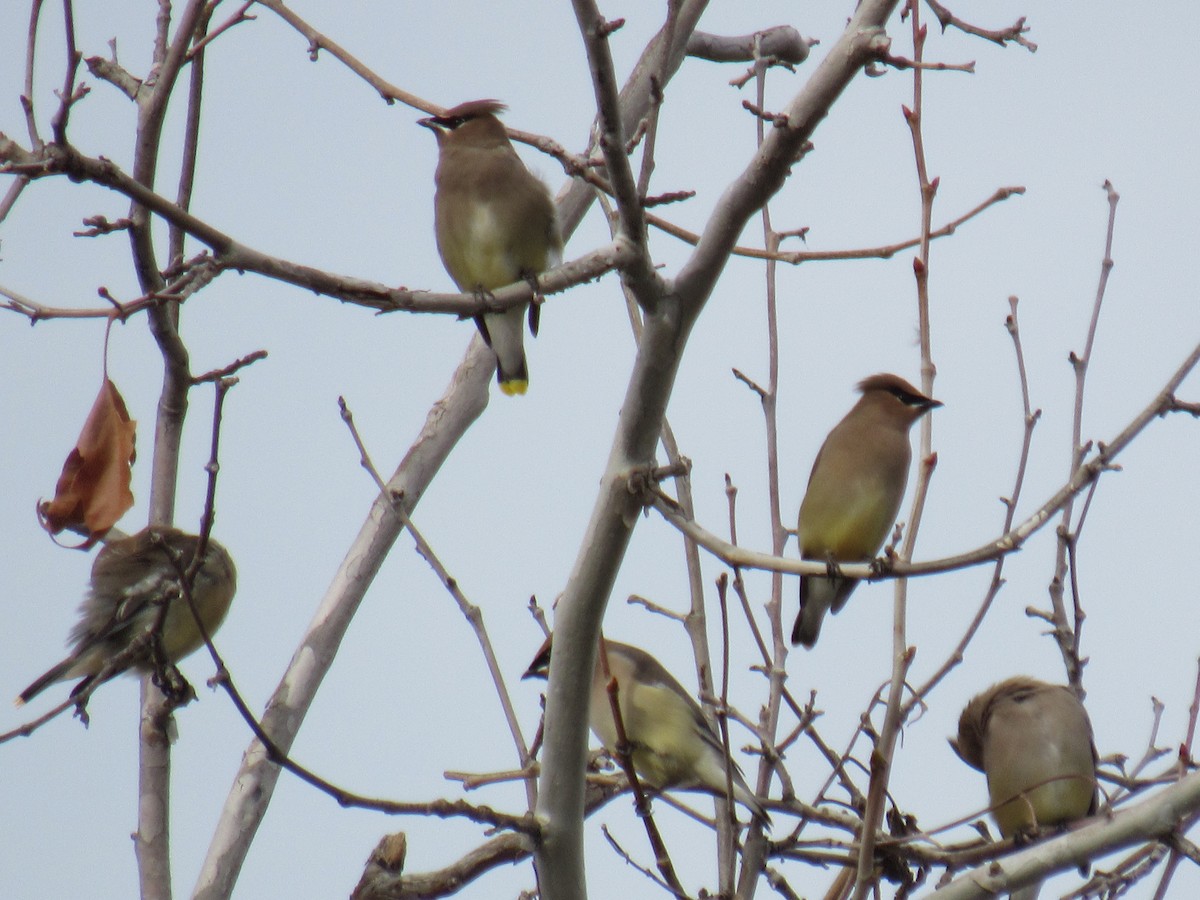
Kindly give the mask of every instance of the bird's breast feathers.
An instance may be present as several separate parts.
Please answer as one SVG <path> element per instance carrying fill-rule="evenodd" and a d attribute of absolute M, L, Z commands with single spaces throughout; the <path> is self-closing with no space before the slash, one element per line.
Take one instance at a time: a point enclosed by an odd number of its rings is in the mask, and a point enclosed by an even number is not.
<path fill-rule="evenodd" d="M 628 705 L 622 703 L 622 713 L 628 736 L 646 752 L 635 754 L 635 764 L 656 787 L 690 782 L 698 756 L 703 754 L 705 747 L 690 708 L 671 688 L 661 685 L 637 685 Z"/>
<path fill-rule="evenodd" d="M 865 475 L 829 485 L 829 490 L 809 491 L 800 510 L 798 534 L 802 555 L 817 558 L 829 555 L 842 561 L 865 560 L 875 555 L 895 521 L 901 498 L 886 479 Z"/>
<path fill-rule="evenodd" d="M 535 273 L 545 270 L 549 261 L 545 240 L 529 240 L 523 230 L 510 221 L 504 205 L 485 202 L 461 203 L 462 217 L 456 221 L 447 221 L 438 228 L 439 246 L 447 267 L 462 290 L 470 290 L 480 286 L 486 290 L 494 290 L 519 280 L 525 272 Z"/>

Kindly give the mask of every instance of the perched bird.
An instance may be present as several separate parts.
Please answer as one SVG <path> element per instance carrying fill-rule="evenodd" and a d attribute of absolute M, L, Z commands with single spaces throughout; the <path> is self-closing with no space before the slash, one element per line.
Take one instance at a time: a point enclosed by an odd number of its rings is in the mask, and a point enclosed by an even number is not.
<path fill-rule="evenodd" d="M 798 516 L 798 541 L 802 559 L 831 562 L 867 562 L 877 554 L 895 521 L 905 491 L 911 459 L 909 428 L 926 412 L 943 404 L 926 396 L 902 378 L 892 374 L 876 374 L 857 384 L 862 396 L 846 416 L 830 432 L 816 457 Z M 792 643 L 814 647 L 826 611 L 838 612 L 856 586 L 858 580 L 836 576 L 800 576 L 800 608 L 792 634 Z"/>
<path fill-rule="evenodd" d="M 435 131 L 440 155 L 435 175 L 435 226 L 437 245 L 443 264 L 460 291 L 484 295 L 523 278 L 536 288 L 536 276 L 561 262 L 562 244 L 555 205 L 545 185 L 528 171 L 513 148 L 496 114 L 506 108 L 496 100 L 475 100 L 451 108 L 443 115 L 421 119 L 418 123 Z M 476 325 L 497 358 L 497 381 L 507 395 L 525 394 L 528 384 L 528 372 L 523 343 L 523 321 L 527 307 L 531 334 L 537 335 L 538 303 L 476 316 Z"/>
<path fill-rule="evenodd" d="M 1069 688 L 1024 677 L 1015 677 L 999 683 L 970 700 L 960 717 L 957 737 L 949 742 L 962 761 L 986 774 L 994 817 L 1005 838 L 1041 826 L 1067 823 L 1094 813 L 1097 801 L 1095 765 L 1097 760 L 1091 725 L 1085 709 Z"/>
<path fill-rule="evenodd" d="M 622 724 L 631 749 L 632 763 L 641 780 L 649 787 L 659 790 L 669 788 L 704 790 L 724 797 L 726 793 L 726 754 L 721 741 L 691 695 L 655 658 L 637 647 L 604 639 L 598 653 L 607 654 L 607 675 L 603 656 L 597 658 L 589 698 L 589 725 L 610 753 L 615 753 L 619 740 L 607 685 L 615 677 Z M 763 822 L 770 823 L 765 808 L 747 785 L 738 766 L 731 761 L 733 796 Z M 547 638 L 523 677 L 548 677 L 551 652 L 551 638 Z"/>
<path fill-rule="evenodd" d="M 1005 838 L 1025 834 L 1039 827 L 1064 824 L 1091 815 L 1097 810 L 1096 754 L 1091 725 L 1085 709 L 1070 689 L 1025 677 L 1015 677 L 999 683 L 970 700 L 960 717 L 957 737 L 949 742 L 962 761 L 987 775 L 992 814 Z M 1041 884 L 1033 884 L 1012 893 L 1013 900 L 1034 900 Z"/>
<path fill-rule="evenodd" d="M 20 707 L 55 682 L 83 678 L 70 693 L 73 698 L 99 676 L 106 665 L 142 635 L 156 627 L 163 604 L 167 604 L 158 638 L 166 661 L 174 664 L 201 646 L 204 640 L 181 590 L 179 573 L 167 553 L 178 554 L 179 564 L 185 568 L 192 562 L 200 538 L 171 527 L 153 526 L 134 535 L 107 543 L 94 560 L 88 592 L 80 606 L 80 619 L 69 636 L 74 647 L 70 655 L 33 682 L 16 699 Z M 236 569 L 227 551 L 211 538 L 190 593 L 210 638 L 223 621 L 236 590 Z M 105 677 L 109 679 L 131 667 L 143 672 L 154 670 L 149 644 L 145 650 Z"/>

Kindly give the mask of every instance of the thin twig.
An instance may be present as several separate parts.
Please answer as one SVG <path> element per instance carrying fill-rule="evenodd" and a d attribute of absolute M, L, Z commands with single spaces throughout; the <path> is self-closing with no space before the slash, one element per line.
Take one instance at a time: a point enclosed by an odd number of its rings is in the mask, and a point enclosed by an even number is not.
<path fill-rule="evenodd" d="M 77 87 L 75 81 L 82 56 L 76 48 L 73 5 L 72 0 L 63 0 L 64 18 L 64 31 L 66 43 L 67 66 L 62 89 L 59 95 L 60 105 L 51 121 L 51 129 L 55 143 L 66 144 L 66 134 L 71 108 L 88 93 L 89 89 L 82 84 Z"/>
<path fill-rule="evenodd" d="M 24 81 L 24 90 L 19 99 L 24 113 L 31 148 L 37 153 L 45 146 L 37 128 L 34 98 L 34 78 L 38 28 L 43 0 L 32 0 L 30 8 L 30 16 L 26 39 L 26 47 Z"/>
<path fill-rule="evenodd" d="M 908 672 L 916 651 L 908 645 L 906 624 L 908 580 L 899 577 L 894 584 L 892 670 L 882 729 L 871 756 L 871 773 L 857 861 L 857 870 L 853 895 L 856 900 L 863 900 L 876 881 L 875 843 L 883 817 L 894 752 L 902 722 L 903 698 Z M 929 178 L 922 129 L 924 72 L 923 62 L 927 28 L 920 22 L 920 4 L 911 0 L 908 5 L 913 40 L 913 107 L 904 111 L 911 133 L 921 205 L 920 226 L 921 243 L 913 264 L 917 298 L 922 389 L 927 396 L 933 396 L 934 363 L 932 357 L 932 339 L 929 306 L 929 275 L 933 204 L 939 180 Z M 932 417 L 927 415 L 921 420 L 918 476 L 899 559 L 910 560 L 914 549 L 929 485 L 937 460 L 932 448 Z"/>
<path fill-rule="evenodd" d="M 206 34 L 193 45 L 186 55 L 186 59 L 193 60 L 214 40 L 222 34 L 241 22 L 257 20 L 256 16 L 246 14 L 248 9 L 255 4 L 256 0 L 246 0 L 238 10 L 226 21 Z"/>
<path fill-rule="evenodd" d="M 1026 25 L 1026 17 L 1022 16 L 1013 25 L 1003 29 L 989 30 L 970 24 L 957 17 L 936 0 L 924 0 L 940 22 L 943 33 L 949 27 L 953 27 L 965 33 L 986 39 L 1003 47 L 1012 42 L 1024 47 L 1032 53 L 1037 51 L 1039 45 L 1023 37 L 1030 30 Z"/>
<path fill-rule="evenodd" d="M 1010 312 L 1005 321 L 1005 326 L 1013 342 L 1021 395 L 1023 415 L 1023 437 L 1012 491 L 1008 497 L 1001 498 L 1005 511 L 1001 530 L 1006 533 L 1011 530 L 1022 490 L 1032 445 L 1033 433 L 1042 411 L 1031 408 L 1027 368 L 1026 369 L 1017 313 L 1018 299 L 1014 296 L 1009 297 Z M 957 645 L 945 661 L 913 694 L 902 710 L 902 719 L 906 721 L 914 705 L 925 700 L 933 689 L 954 668 L 962 662 L 967 647 L 973 639 L 1004 583 L 1003 572 L 1006 555 L 996 558 L 991 581 L 981 604 Z"/>
<path fill-rule="evenodd" d="M 733 255 L 764 260 L 774 260 L 791 265 L 798 265 L 809 262 L 872 259 L 890 259 L 898 253 L 919 245 L 922 239 L 918 237 L 880 246 L 840 250 L 810 251 L 786 251 L 737 246 L 731 251 Z M 954 234 L 961 225 L 976 217 L 994 205 L 1015 196 L 1022 196 L 1025 192 L 1024 186 L 1000 187 L 988 198 L 967 212 L 929 234 L 930 239 L 940 239 Z M 648 224 L 693 246 L 699 242 L 699 235 L 654 215 L 646 214 Z M 800 235 L 807 232 L 806 228 L 795 232 L 777 232 L 781 235 Z"/>
<path fill-rule="evenodd" d="M 471 626 L 479 643 L 498 695 L 522 767 L 528 766 L 532 758 L 520 728 L 519 722 L 496 655 L 483 621 L 482 611 L 468 600 L 460 588 L 458 580 L 450 574 L 408 515 L 402 496 L 392 496 L 373 463 L 353 419 L 353 415 L 343 397 L 338 397 L 340 413 L 360 454 L 360 462 L 384 495 L 392 498 L 392 510 L 412 537 L 417 551 L 428 563 L 454 600 L 460 611 Z M 531 810 L 536 802 L 536 785 L 531 781 L 526 781 L 527 799 Z"/>
<path fill-rule="evenodd" d="M 1063 506 L 1058 529 L 1058 543 L 1053 575 L 1049 588 L 1052 607 L 1053 635 L 1058 645 L 1066 671 L 1068 683 L 1082 700 L 1084 693 L 1082 681 L 1083 662 L 1080 656 L 1078 621 L 1072 623 L 1068 618 L 1063 597 L 1064 584 L 1070 574 L 1069 567 L 1070 548 L 1077 525 L 1073 525 L 1074 501 L 1074 496 Z M 1075 398 L 1072 422 L 1070 466 L 1076 468 L 1088 452 L 1090 442 L 1085 444 L 1082 436 L 1086 378 L 1095 341 L 1108 278 L 1114 264 L 1112 254 L 1116 215 L 1119 196 L 1107 179 L 1104 183 L 1109 210 L 1101 270 L 1082 354 L 1071 353 L 1069 357 L 1075 376 Z"/>

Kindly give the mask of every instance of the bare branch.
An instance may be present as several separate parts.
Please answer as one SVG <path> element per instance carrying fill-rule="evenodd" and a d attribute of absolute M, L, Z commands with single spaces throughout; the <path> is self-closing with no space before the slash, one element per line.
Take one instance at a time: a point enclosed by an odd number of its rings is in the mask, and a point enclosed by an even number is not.
<path fill-rule="evenodd" d="M 533 841 L 526 835 L 510 833 L 493 838 L 445 868 L 433 872 L 406 874 L 404 870 L 404 857 L 393 850 L 404 834 L 384 836 L 372 853 L 361 878 L 351 895 L 352 900 L 411 900 L 451 896 L 460 892 L 464 886 L 499 866 L 515 864 L 529 857 L 533 850 Z"/>
<path fill-rule="evenodd" d="M 474 294 L 445 294 L 390 288 L 381 284 L 347 276 L 341 276 L 265 254 L 241 244 L 165 198 L 145 188 L 106 159 L 87 158 L 71 147 L 49 146 L 39 160 L 0 133 L 0 162 L 11 162 L 9 170 L 28 173 L 34 178 L 56 174 L 91 181 L 119 192 L 210 247 L 214 253 L 213 263 L 219 271 L 253 272 L 347 302 L 387 312 L 403 311 L 451 314 L 461 317 L 472 317 L 486 311 L 497 311 L 531 301 L 533 294 L 531 286 L 522 280 L 482 298 Z M 544 295 L 554 294 L 596 278 L 613 269 L 627 267 L 636 250 L 628 241 L 619 240 L 539 276 L 539 288 Z"/>
<path fill-rule="evenodd" d="M 189 61 L 194 59 L 205 47 L 222 34 L 238 24 L 248 21 L 255 21 L 258 17 L 246 14 L 248 10 L 258 0 L 246 0 L 238 10 L 228 19 L 216 28 L 211 30 L 188 50 L 186 57 Z"/>
<path fill-rule="evenodd" d="M 586 896 L 583 874 L 581 817 L 586 718 L 578 698 L 584 697 L 593 672 L 600 621 L 640 509 L 638 498 L 629 494 L 630 474 L 653 466 L 653 455 L 683 347 L 692 321 L 702 308 L 745 222 L 782 184 L 796 152 L 862 65 L 878 51 L 882 36 L 881 26 L 896 4 L 887 0 L 868 0 L 862 4 L 834 51 L 824 60 L 789 110 L 790 129 L 774 129 L 744 175 L 727 189 L 695 251 L 675 281 L 668 308 L 650 307 L 627 395 L 637 401 L 625 404 L 589 525 L 558 609 L 555 632 L 558 650 L 552 659 L 546 706 L 546 734 L 554 736 L 543 757 L 543 781 L 557 785 L 553 798 L 543 791 L 538 802 L 548 824 L 538 858 L 541 893 L 548 900 Z M 584 25 L 594 29 L 599 21 L 591 6 Z M 605 147 L 611 166 L 620 145 Z M 596 89 L 602 103 L 606 91 Z"/>
<path fill-rule="evenodd" d="M 87 58 L 86 62 L 89 72 L 97 78 L 111 84 L 132 100 L 136 101 L 139 97 L 144 86 L 144 82 L 123 68 L 115 59 L 107 59 L 97 56 Z"/>
<path fill-rule="evenodd" d="M 805 38 L 791 25 L 782 25 L 745 35 L 733 36 L 716 35 L 700 31 L 693 32 L 687 44 L 687 52 L 689 56 L 717 63 L 751 62 L 757 59 L 771 58 L 781 63 L 797 66 L 808 58 L 812 46 L 816 45 L 817 41 Z"/>
<path fill-rule="evenodd" d="M 953 27 L 966 33 L 980 37 L 1005 47 L 1011 42 L 1019 44 L 1032 53 L 1037 51 L 1038 45 L 1026 39 L 1024 35 L 1029 32 L 1025 17 L 1019 18 L 1011 27 L 995 30 L 988 30 L 972 25 L 957 17 L 936 0 L 924 0 L 940 22 L 943 33 L 949 27 Z"/>
<path fill-rule="evenodd" d="M 327 668 L 295 662 L 312 658 L 331 660 L 369 584 L 402 527 L 389 495 L 381 495 L 374 502 L 360 534 L 354 541 L 314 615 L 295 658 L 268 703 L 262 721 L 263 731 L 280 751 L 288 752 Z M 388 484 L 389 493 L 401 493 L 409 510 L 413 509 L 461 434 L 481 414 L 487 403 L 487 390 L 495 360 L 481 340 L 475 340 L 442 399 L 432 408 L 422 431 Z M 246 824 L 260 820 L 270 800 L 280 771 L 261 741 L 252 741 L 224 810 L 193 894 L 197 898 L 228 897 L 256 830 Z"/>
<path fill-rule="evenodd" d="M 1008 498 L 1001 498 L 1005 509 L 1002 525 L 1004 533 L 1011 531 L 1024 481 L 1032 444 L 1033 431 L 1040 417 L 1040 410 L 1034 411 L 1031 407 L 1028 380 L 1017 316 L 1017 298 L 1013 295 L 1009 299 L 1010 311 L 1005 323 L 1014 345 L 1023 409 L 1023 438 L 1013 488 Z M 956 666 L 962 662 L 966 648 L 977 632 L 997 595 L 1004 584 L 1003 571 L 1006 556 L 997 557 L 990 583 L 982 603 L 956 647 L 943 664 L 924 684 L 917 688 L 902 710 L 902 719 L 907 720 L 915 704 L 923 701 L 937 684 Z"/>
<path fill-rule="evenodd" d="M 1052 873 L 1087 864 L 1093 859 L 1123 848 L 1143 843 L 1150 837 L 1166 838 L 1179 825 L 1193 817 L 1200 808 L 1200 773 L 1195 773 L 1155 796 L 1105 818 L 1090 819 L 1088 825 L 1058 838 L 1050 839 L 964 874 L 930 895 L 941 900 L 984 900 L 1034 882 Z"/>
<path fill-rule="evenodd" d="M 30 17 L 26 40 L 24 89 L 19 99 L 24 113 L 30 145 L 36 152 L 42 148 L 43 142 L 38 131 L 34 103 L 34 77 L 38 27 L 43 0 L 32 0 L 30 7 Z M 1 222 L 4 216 L 0 216 Z"/>
<path fill-rule="evenodd" d="M 397 101 L 434 115 L 440 114 L 446 111 L 384 80 L 340 45 L 314 28 L 280 0 L 255 0 L 257 5 L 271 10 L 309 40 L 308 51 L 311 61 L 317 62 L 321 50 L 327 51 L 376 90 L 389 105 Z"/>
<path fill-rule="evenodd" d="M 862 259 L 891 259 L 896 253 L 920 245 L 920 236 L 903 241 L 874 247 L 843 250 L 809 251 L 781 251 L 777 248 L 770 250 L 738 245 L 733 249 L 732 254 L 749 258 L 778 261 L 794 265 L 809 262 Z M 990 207 L 1015 195 L 1019 196 L 1025 194 L 1025 187 L 1001 187 L 990 197 L 966 213 L 930 233 L 930 239 L 937 239 L 953 235 L 959 226 L 975 217 Z M 647 223 L 692 245 L 699 243 L 699 236 L 664 219 L 647 214 Z M 805 237 L 809 229 L 805 228 L 792 232 L 779 232 L 780 236 L 791 235 Z"/>
<path fill-rule="evenodd" d="M 614 66 L 607 42 L 611 29 L 592 0 L 572 0 L 590 66 L 598 114 L 599 145 L 605 157 L 608 179 L 613 188 L 619 216 L 618 241 L 622 238 L 630 243 L 633 249 L 632 259 L 622 268 L 623 277 L 644 310 L 656 309 L 661 289 L 660 281 L 649 258 L 645 218 L 635 179 L 625 149 L 625 136 Z M 668 40 L 673 40 L 673 33 L 678 17 L 672 14 L 668 26 Z M 662 72 L 655 83 L 661 83 Z"/>
<path fill-rule="evenodd" d="M 1059 538 L 1053 575 L 1049 589 L 1053 613 L 1053 635 L 1059 647 L 1069 683 L 1080 698 L 1084 697 L 1078 628 L 1081 624 L 1077 617 L 1073 623 L 1069 620 L 1063 598 L 1063 587 L 1069 575 L 1070 547 L 1080 524 L 1073 522 L 1074 502 L 1073 498 L 1063 506 L 1058 531 Z M 1084 400 L 1086 379 L 1109 275 L 1113 266 L 1112 251 L 1118 195 L 1107 179 L 1103 184 L 1107 195 L 1109 211 L 1104 250 L 1100 274 L 1082 355 L 1071 353 L 1069 358 L 1075 373 L 1075 398 L 1071 432 L 1070 467 L 1076 468 L 1089 450 L 1082 437 Z"/>
<path fill-rule="evenodd" d="M 783 185 L 792 164 L 828 110 L 863 66 L 886 50 L 889 42 L 883 31 L 883 24 L 898 3 L 890 0 L 861 4 L 837 43 L 814 71 L 803 89 L 784 110 L 788 123 L 786 127 L 772 129 L 742 176 L 730 184 L 705 228 L 696 249 L 677 275 L 674 288 L 692 315 L 702 307 L 748 219 Z"/>
<path fill-rule="evenodd" d="M 67 67 L 62 90 L 59 94 L 60 104 L 58 109 L 51 121 L 51 129 L 56 143 L 66 143 L 66 132 L 71 108 L 88 93 L 89 89 L 82 85 L 76 86 L 75 81 L 81 56 L 75 45 L 74 15 L 72 0 L 64 0 L 64 31 L 66 39 Z"/>

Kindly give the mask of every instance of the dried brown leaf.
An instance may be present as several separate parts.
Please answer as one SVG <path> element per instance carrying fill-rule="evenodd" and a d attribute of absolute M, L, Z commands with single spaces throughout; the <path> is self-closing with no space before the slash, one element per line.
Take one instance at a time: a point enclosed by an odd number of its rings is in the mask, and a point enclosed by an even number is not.
<path fill-rule="evenodd" d="M 132 465 L 136 457 L 135 447 L 136 423 L 130 419 L 124 400 L 111 380 L 105 378 L 74 449 L 68 455 L 57 483 L 54 500 L 39 504 L 38 511 L 42 526 L 55 535 L 67 528 L 83 529 L 89 537 L 85 547 L 90 547 L 114 525 L 133 504 L 134 498 L 130 488 Z"/>

